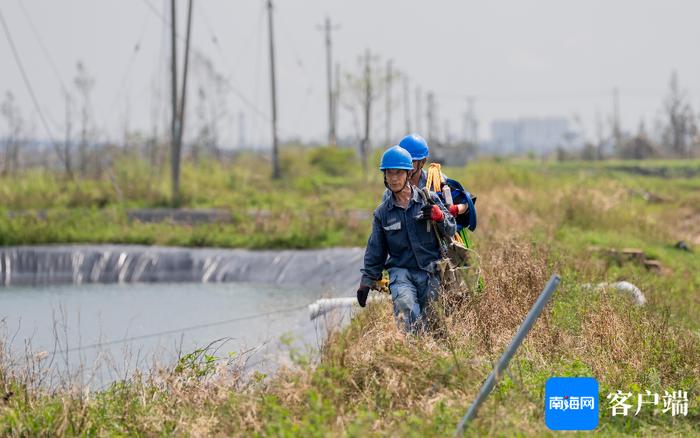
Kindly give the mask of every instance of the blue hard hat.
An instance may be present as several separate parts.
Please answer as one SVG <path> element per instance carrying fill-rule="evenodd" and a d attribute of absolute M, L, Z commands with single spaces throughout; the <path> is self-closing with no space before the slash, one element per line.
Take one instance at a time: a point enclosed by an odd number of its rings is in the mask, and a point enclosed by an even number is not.
<path fill-rule="evenodd" d="M 400 146 L 396 145 L 385 151 L 381 159 L 380 170 L 393 169 L 413 170 L 412 160 L 410 153 Z"/>
<path fill-rule="evenodd" d="M 421 160 L 429 157 L 429 149 L 427 143 L 423 137 L 418 134 L 414 133 L 404 137 L 398 144 L 409 152 L 413 160 Z"/>

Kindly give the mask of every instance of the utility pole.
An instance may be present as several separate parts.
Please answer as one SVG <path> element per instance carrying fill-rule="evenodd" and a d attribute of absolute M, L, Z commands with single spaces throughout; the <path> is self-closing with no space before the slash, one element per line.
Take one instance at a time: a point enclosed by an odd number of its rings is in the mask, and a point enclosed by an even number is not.
<path fill-rule="evenodd" d="M 193 0 L 188 0 L 188 13 L 186 33 L 185 46 L 183 77 L 180 99 L 179 118 L 179 144 L 181 148 L 184 127 L 184 119 L 186 104 L 186 96 L 188 73 L 191 34 L 192 16 Z"/>
<path fill-rule="evenodd" d="M 451 134 L 450 124 L 449 119 L 445 118 L 444 121 L 444 138 L 445 146 L 451 146 L 452 141 Z"/>
<path fill-rule="evenodd" d="M 372 94 L 371 59 L 371 54 L 369 49 L 366 49 L 364 59 L 364 83 L 365 87 L 364 106 L 365 125 L 364 134 L 361 147 L 362 162 L 365 178 L 368 176 L 368 164 L 367 162 L 369 153 L 370 131 L 371 112 Z"/>
<path fill-rule="evenodd" d="M 427 110 L 426 114 L 427 124 L 427 136 L 428 144 L 434 144 L 436 139 L 435 113 L 435 109 L 434 92 L 427 92 Z"/>
<path fill-rule="evenodd" d="M 341 73 L 340 64 L 336 62 L 335 69 L 335 89 L 333 95 L 333 111 L 332 118 L 333 116 L 334 138 L 336 145 L 338 135 L 337 130 L 339 117 L 340 95 L 340 83 Z"/>
<path fill-rule="evenodd" d="M 613 90 L 613 134 L 615 145 L 616 152 L 619 152 L 622 146 L 622 138 L 620 126 L 620 120 L 619 97 L 619 91 L 618 87 L 614 87 Z"/>
<path fill-rule="evenodd" d="M 245 142 L 246 144 L 245 135 L 245 116 L 244 112 L 240 111 L 238 115 L 238 146 L 241 150 L 245 148 Z"/>
<path fill-rule="evenodd" d="M 124 152 L 124 155 L 128 155 L 130 148 L 129 139 L 130 141 L 129 134 L 130 110 L 130 101 L 128 95 L 125 101 L 125 108 L 123 124 L 123 143 L 122 147 Z M 83 167 L 81 167 L 81 173 L 84 173 L 86 169 Z M 83 158 L 81 161 L 85 159 Z"/>
<path fill-rule="evenodd" d="M 603 149 L 605 142 L 604 126 L 603 119 L 599 111 L 596 109 L 596 124 L 597 146 L 597 160 L 603 160 Z"/>
<path fill-rule="evenodd" d="M 385 81 L 385 85 L 386 91 L 385 90 L 386 103 L 385 110 L 386 114 L 385 127 L 385 146 L 387 147 L 391 145 L 391 136 L 392 102 L 392 90 L 393 68 L 393 61 L 388 59 L 387 64 L 387 69 Z"/>
<path fill-rule="evenodd" d="M 332 27 L 330 18 L 327 16 L 323 27 L 318 27 L 319 30 L 323 30 L 325 34 L 326 57 L 328 106 L 328 121 L 329 125 L 328 134 L 328 144 L 335 147 L 337 141 L 336 134 L 336 129 L 334 113 L 335 112 L 334 105 L 332 77 L 332 49 L 331 34 L 332 30 L 338 29 L 338 27 Z"/>
<path fill-rule="evenodd" d="M 410 106 L 409 87 L 409 82 L 408 77 L 404 75 L 403 80 L 403 98 L 404 110 L 405 126 L 405 130 L 406 134 L 411 133 Z"/>
<path fill-rule="evenodd" d="M 475 112 L 474 107 L 474 100 L 475 100 L 473 96 L 469 96 L 467 99 L 467 110 L 464 116 L 464 125 L 463 130 L 464 138 L 465 142 L 475 145 L 478 141 L 477 128 L 477 124 Z"/>
<path fill-rule="evenodd" d="M 179 187 L 180 167 L 182 152 L 182 141 L 184 129 L 184 121 L 188 72 L 191 34 L 193 0 L 188 0 L 188 12 L 185 45 L 184 61 L 181 94 L 180 93 L 179 119 L 177 123 L 177 140 L 174 147 L 173 168 L 173 203 L 179 203 Z"/>
<path fill-rule="evenodd" d="M 71 155 L 71 145 L 72 141 L 71 137 L 72 123 L 72 116 L 71 107 L 72 99 L 69 93 L 66 90 L 65 95 L 65 135 L 63 155 L 62 158 L 67 176 L 71 179 L 73 178 L 73 173 Z"/>
<path fill-rule="evenodd" d="M 171 177 L 172 201 L 174 204 L 179 196 L 179 154 L 177 142 L 179 129 L 178 109 L 177 64 L 177 30 L 176 0 L 171 0 L 171 98 L 172 108 L 171 131 Z"/>
<path fill-rule="evenodd" d="M 272 110 L 272 151 L 273 179 L 279 179 L 281 176 L 280 171 L 278 151 L 277 118 L 276 82 L 275 73 L 274 39 L 273 26 L 273 9 L 272 0 L 268 0 L 267 4 L 268 14 L 269 45 L 270 67 Z"/>
<path fill-rule="evenodd" d="M 469 101 L 469 107 L 471 123 L 471 140 L 473 145 L 476 146 L 478 142 L 478 125 L 477 116 L 475 110 L 475 98 L 470 96 Z"/>

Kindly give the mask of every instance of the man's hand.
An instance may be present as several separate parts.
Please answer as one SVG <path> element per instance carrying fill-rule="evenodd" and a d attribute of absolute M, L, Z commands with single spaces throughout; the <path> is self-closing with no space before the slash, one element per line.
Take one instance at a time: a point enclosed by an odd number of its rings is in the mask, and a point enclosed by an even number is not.
<path fill-rule="evenodd" d="M 362 285 L 358 288 L 357 293 L 357 298 L 358 302 L 361 307 L 365 307 L 369 293 L 370 288 L 367 286 Z"/>
<path fill-rule="evenodd" d="M 457 217 L 455 216 L 461 215 L 467 212 L 468 208 L 468 205 L 464 204 L 454 204 L 456 205 L 451 205 L 449 208 L 449 212 L 450 212 L 452 216 Z"/>
<path fill-rule="evenodd" d="M 438 206 L 433 204 L 434 205 L 427 205 L 421 208 L 421 213 L 419 217 L 422 220 L 426 220 L 430 219 L 436 222 L 442 222 L 444 219 L 444 214 Z"/>

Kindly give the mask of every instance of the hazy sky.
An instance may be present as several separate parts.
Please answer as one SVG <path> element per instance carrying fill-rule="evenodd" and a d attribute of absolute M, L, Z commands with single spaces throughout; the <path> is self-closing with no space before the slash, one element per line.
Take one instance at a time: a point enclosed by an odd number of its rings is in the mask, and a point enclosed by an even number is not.
<path fill-rule="evenodd" d="M 694 106 L 700 108 L 700 1 L 590 1 L 463 1 L 277 0 L 275 16 L 277 51 L 280 135 L 285 139 L 295 135 L 305 140 L 325 140 L 327 127 L 324 38 L 317 28 L 327 14 L 341 27 L 334 32 L 334 57 L 344 71 L 359 72 L 358 57 L 369 47 L 383 65 L 391 58 L 395 67 L 409 77 L 411 111 L 415 110 L 415 87 L 435 92 L 441 133 L 448 123 L 453 136 L 461 136 L 467 96 L 474 96 L 482 140 L 490 136 L 490 122 L 495 118 L 560 116 L 579 119 L 588 138 L 596 135 L 596 118 L 608 119 L 613 108 L 612 89 L 619 86 L 623 129 L 635 131 L 641 118 L 650 126 L 659 113 L 671 72 L 675 69 Z M 121 140 L 124 126 L 149 132 L 155 118 L 162 132 L 169 109 L 168 33 L 169 0 L 2 0 L 0 7 L 54 136 L 63 136 L 65 108 L 61 80 L 72 93 L 78 59 L 96 80 L 91 101 L 100 137 Z M 244 112 L 246 142 L 269 144 L 268 116 L 270 112 L 267 25 L 264 0 L 197 0 L 194 7 L 193 49 L 212 61 L 215 70 L 231 84 L 218 98 L 226 110 L 219 127 L 224 143 L 237 145 L 239 113 Z M 12 90 L 27 117 L 35 120 L 37 136 L 45 137 L 3 31 L 0 35 L 0 92 Z M 186 138 L 199 129 L 197 89 L 206 82 L 201 56 L 192 56 Z M 392 137 L 399 139 L 404 133 L 403 83 L 395 83 Z M 384 146 L 384 98 L 374 112 L 374 146 Z M 340 136 L 356 135 L 351 113 L 345 108 L 340 111 Z M 186 1 L 178 0 L 179 30 L 184 36 Z M 410 119 L 415 130 L 415 113 Z"/>

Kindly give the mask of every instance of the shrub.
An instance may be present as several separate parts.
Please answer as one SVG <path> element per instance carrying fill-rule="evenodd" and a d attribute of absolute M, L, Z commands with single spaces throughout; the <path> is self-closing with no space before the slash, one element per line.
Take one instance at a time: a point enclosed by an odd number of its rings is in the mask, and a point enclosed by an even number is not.
<path fill-rule="evenodd" d="M 356 165 L 357 158 L 354 150 L 334 147 L 323 147 L 314 150 L 310 154 L 310 161 L 312 165 L 327 174 L 333 176 L 348 176 Z"/>

